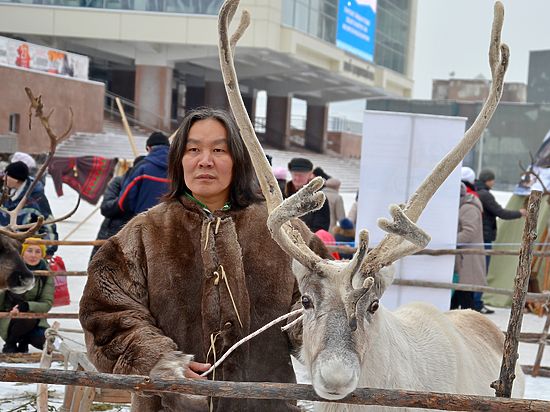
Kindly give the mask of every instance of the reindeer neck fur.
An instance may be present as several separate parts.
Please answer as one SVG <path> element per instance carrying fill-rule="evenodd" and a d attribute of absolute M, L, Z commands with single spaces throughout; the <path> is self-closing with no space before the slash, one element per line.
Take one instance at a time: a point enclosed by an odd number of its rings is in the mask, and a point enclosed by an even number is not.
<path fill-rule="evenodd" d="M 362 361 L 362 372 L 359 382 L 359 387 L 374 387 L 390 389 L 416 389 L 423 388 L 430 390 L 430 382 L 433 382 L 433 371 L 439 369 L 443 363 L 451 370 L 456 366 L 456 361 L 454 348 L 457 337 L 448 319 L 432 305 L 424 303 L 413 303 L 404 306 L 393 312 L 381 306 L 366 329 L 367 349 Z"/>

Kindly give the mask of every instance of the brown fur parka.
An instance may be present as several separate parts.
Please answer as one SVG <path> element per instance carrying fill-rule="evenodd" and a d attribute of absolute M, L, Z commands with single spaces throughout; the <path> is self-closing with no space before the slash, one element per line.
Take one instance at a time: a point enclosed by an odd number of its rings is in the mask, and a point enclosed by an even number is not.
<path fill-rule="evenodd" d="M 272 239 L 266 226 L 267 214 L 265 203 L 254 204 L 242 210 L 216 211 L 211 217 L 190 199 L 165 202 L 137 216 L 97 251 L 88 269 L 88 279 L 80 304 L 80 320 L 85 332 L 88 356 L 98 370 L 111 373 L 148 375 L 163 353 L 176 350 L 195 355 L 195 361 L 214 363 L 211 339 L 215 340 L 215 350 L 218 359 L 232 344 L 277 317 L 290 311 L 296 289 L 291 269 L 291 260 Z M 215 380 L 296 382 L 289 354 L 289 341 L 278 327 L 273 327 L 236 350 L 215 371 Z M 298 410 L 289 402 L 221 398 L 214 400 L 214 411 L 279 411 Z M 146 397 L 133 396 L 132 411 L 156 411 L 161 409 L 161 396 Z M 235 301 L 236 311 L 230 297 L 229 288 Z"/>

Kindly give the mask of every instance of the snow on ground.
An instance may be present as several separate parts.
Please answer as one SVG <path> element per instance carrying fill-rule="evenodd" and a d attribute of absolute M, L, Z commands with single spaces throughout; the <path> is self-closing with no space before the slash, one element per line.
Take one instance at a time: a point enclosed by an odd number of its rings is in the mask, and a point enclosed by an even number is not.
<path fill-rule="evenodd" d="M 95 240 L 102 218 L 98 210 L 94 213 L 95 207 L 83 201 L 77 212 L 69 219 L 58 224 L 58 228 L 60 239 L 65 239 L 83 220 L 87 219 L 67 240 Z M 31 401 L 36 393 L 36 385 L 32 384 L 8 383 L 0 382 L 0 411 L 36 411 Z M 59 246 L 58 255 L 63 256 L 68 271 L 82 271 L 86 270 L 92 246 Z M 77 198 L 76 192 L 64 185 L 65 196 L 58 197 L 55 193 L 52 181 L 48 180 L 46 187 L 48 197 L 55 216 L 60 216 L 72 209 Z M 525 398 L 550 400 L 550 379 L 527 377 Z M 78 302 L 81 295 L 86 281 L 86 277 L 69 277 L 69 287 L 71 298 L 71 305 L 53 308 L 54 312 L 78 313 Z M 526 314 L 523 320 L 522 332 L 541 332 L 545 321 L 531 314 Z M 528 344 L 520 344 L 520 363 L 533 365 L 538 345 Z M 50 405 L 57 410 L 61 405 L 63 399 L 64 387 L 52 384 L 49 388 Z M 488 315 L 502 330 L 506 330 L 509 313 L 507 309 L 495 308 L 495 314 Z M 67 343 L 76 350 L 84 350 L 83 335 L 74 333 L 64 333 Z M 62 328 L 80 328 L 78 320 L 74 319 L 59 319 Z M 308 382 L 307 373 L 302 366 L 295 362 L 297 374 L 299 381 L 304 383 Z M 343 193 L 346 210 L 350 209 L 355 197 L 355 193 Z M 550 348 L 546 347 L 542 365 L 550 367 Z M 498 201 L 505 205 L 509 195 L 501 191 L 498 195 Z M 114 405 L 111 411 L 129 411 L 128 407 Z M 17 365 L 0 363 L 1 366 L 38 367 L 36 364 Z M 62 365 L 58 363 L 52 367 L 62 369 Z"/>

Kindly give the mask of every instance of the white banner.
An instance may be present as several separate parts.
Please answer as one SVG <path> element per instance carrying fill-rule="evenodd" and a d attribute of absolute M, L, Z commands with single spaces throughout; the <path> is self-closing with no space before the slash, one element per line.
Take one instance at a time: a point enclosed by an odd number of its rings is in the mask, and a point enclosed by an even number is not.
<path fill-rule="evenodd" d="M 87 80 L 88 76 L 89 58 L 85 56 L 75 54 L 12 39 L 0 36 L 0 64 L 20 67 Z"/>
<path fill-rule="evenodd" d="M 465 118 L 376 111 L 366 111 L 364 115 L 357 228 L 369 230 L 370 247 L 374 247 L 386 235 L 377 225 L 377 218 L 382 217 L 390 218 L 388 210 L 390 204 L 405 203 L 432 169 L 463 136 L 465 128 Z M 418 221 L 418 225 L 430 235 L 432 239 L 427 248 L 444 248 L 453 249 L 456 244 L 460 186 L 460 168 L 456 168 L 441 186 L 429 203 Z M 396 278 L 422 280 L 440 282 L 452 282 L 455 256 L 447 255 L 438 257 L 424 256 L 410 256 L 402 259 L 396 263 Z M 385 293 L 382 300 L 386 307 L 393 309 L 413 301 L 428 301 L 442 310 L 449 310 L 450 290 L 419 288 L 393 285 Z"/>

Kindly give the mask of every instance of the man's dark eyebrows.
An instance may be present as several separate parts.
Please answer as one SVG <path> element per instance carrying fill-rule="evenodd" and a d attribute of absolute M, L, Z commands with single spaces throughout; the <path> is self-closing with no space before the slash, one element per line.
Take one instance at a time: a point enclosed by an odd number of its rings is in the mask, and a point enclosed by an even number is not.
<path fill-rule="evenodd" d="M 227 140 L 225 137 L 213 141 L 212 144 L 215 145 L 222 144 L 220 143 L 228 144 Z M 187 144 L 191 143 L 192 144 L 198 144 L 202 141 L 199 139 L 188 138 L 187 143 Z"/>

